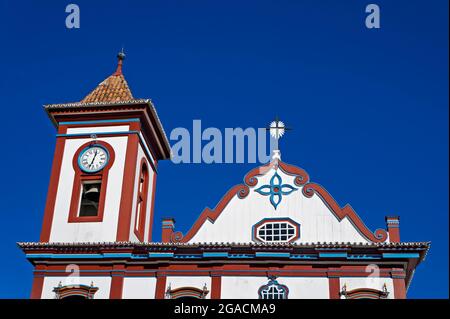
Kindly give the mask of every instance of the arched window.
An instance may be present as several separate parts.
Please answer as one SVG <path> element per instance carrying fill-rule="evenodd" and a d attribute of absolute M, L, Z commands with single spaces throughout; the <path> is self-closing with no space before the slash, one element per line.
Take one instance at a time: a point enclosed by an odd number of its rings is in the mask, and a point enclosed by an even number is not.
<path fill-rule="evenodd" d="M 340 294 L 342 296 L 346 299 L 385 299 L 388 297 L 389 293 L 387 290 L 386 284 L 384 284 L 382 290 L 380 290 L 369 288 L 360 288 L 347 291 L 345 283 Z"/>
<path fill-rule="evenodd" d="M 174 289 L 171 289 L 171 288 L 170 284 L 166 291 L 166 299 L 192 298 L 199 299 L 205 299 L 207 295 L 210 292 L 207 290 L 206 283 L 203 288 L 204 289 L 201 289 L 193 287 L 182 287 Z"/>
<path fill-rule="evenodd" d="M 258 291 L 259 299 L 288 299 L 288 297 L 289 289 L 284 285 L 279 284 L 275 276 L 269 276 L 269 280 L 268 284 L 261 286 Z"/>
<path fill-rule="evenodd" d="M 149 176 L 148 167 L 145 159 L 142 159 L 139 177 L 137 195 L 137 199 L 135 225 L 135 233 L 140 241 L 144 241 L 145 229 L 146 214 L 147 206 L 148 188 L 149 184 Z"/>
<path fill-rule="evenodd" d="M 53 292 L 55 292 L 55 299 L 93 299 L 95 294 L 99 288 L 93 286 L 92 282 L 90 286 L 86 285 L 70 285 L 62 286 L 60 281 L 58 286 L 53 289 Z"/>

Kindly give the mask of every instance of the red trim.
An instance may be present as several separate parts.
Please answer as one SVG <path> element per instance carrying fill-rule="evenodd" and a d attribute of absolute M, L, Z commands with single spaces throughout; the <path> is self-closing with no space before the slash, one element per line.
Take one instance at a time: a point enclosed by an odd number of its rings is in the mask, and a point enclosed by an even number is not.
<path fill-rule="evenodd" d="M 314 183 L 308 183 L 309 179 L 309 175 L 301 168 L 276 160 L 267 164 L 253 169 L 244 178 L 245 183 L 236 185 L 228 191 L 213 210 L 207 207 L 203 211 L 191 228 L 184 236 L 179 232 L 174 233 L 172 241 L 177 242 L 187 242 L 192 239 L 206 220 L 210 220 L 213 224 L 224 209 L 233 198 L 237 194 L 240 199 L 246 198 L 250 191 L 250 187 L 256 186 L 258 181 L 257 177 L 265 174 L 272 168 L 280 168 L 284 173 L 295 176 L 294 183 L 298 186 L 304 186 L 302 191 L 305 196 L 309 198 L 316 193 L 328 207 L 332 210 L 340 222 L 346 216 L 359 232 L 368 239 L 374 242 L 384 242 L 387 238 L 387 232 L 381 229 L 376 230 L 375 234 L 370 231 L 349 204 L 341 208 L 327 191 L 319 185 Z"/>
<path fill-rule="evenodd" d="M 406 299 L 406 290 L 405 279 L 403 278 L 393 278 L 394 294 L 395 299 Z"/>
<path fill-rule="evenodd" d="M 163 131 L 159 127 L 160 122 L 157 120 L 157 116 L 153 108 L 148 105 L 153 103 L 144 102 L 140 104 L 118 105 L 99 105 L 94 108 L 87 106 L 83 107 L 79 106 L 73 108 L 67 107 L 56 108 L 56 107 L 45 109 L 54 122 L 77 121 L 101 120 L 116 119 L 139 118 L 142 124 L 142 133 L 147 144 L 152 146 L 151 152 L 155 159 L 166 159 L 170 158 L 170 147 Z"/>
<path fill-rule="evenodd" d="M 339 296 L 340 290 L 340 279 L 337 277 L 330 277 L 328 278 L 329 282 L 329 298 L 332 299 L 340 299 L 340 294 Z"/>
<path fill-rule="evenodd" d="M 113 270 L 111 273 L 112 278 L 111 281 L 110 295 L 109 299 L 122 299 L 123 288 L 124 278 L 124 274 L 123 270 L 125 269 L 125 265 L 115 265 L 113 266 Z"/>
<path fill-rule="evenodd" d="M 387 230 L 389 234 L 389 241 L 392 242 L 400 242 L 400 220 L 399 216 L 386 216 L 386 220 Z"/>
<path fill-rule="evenodd" d="M 133 205 L 135 182 L 138 148 L 139 139 L 137 135 L 134 134 L 129 136 L 127 145 L 122 187 L 122 193 L 120 205 L 118 224 L 118 228 L 116 240 L 119 241 L 128 241 L 130 236 L 131 217 Z M 131 123 L 130 129 L 135 130 L 140 130 L 140 123 Z"/>
<path fill-rule="evenodd" d="M 35 268 L 35 273 L 33 279 L 32 288 L 31 292 L 30 299 L 41 299 L 44 281 L 45 277 L 41 274 L 37 273 L 40 269 L 44 271 L 48 268 L 44 265 L 37 265 Z"/>
<path fill-rule="evenodd" d="M 40 239 L 41 242 L 49 242 L 50 238 L 51 229 L 53 218 L 60 175 L 64 151 L 65 141 L 64 137 L 57 137 L 52 168 L 48 190 L 46 203 Z M 59 134 L 66 134 L 66 128 L 59 128 L 58 131 Z"/>
<path fill-rule="evenodd" d="M 98 140 L 85 143 L 79 147 L 74 156 L 72 163 L 75 173 L 68 220 L 69 223 L 88 222 L 101 222 L 103 218 L 108 179 L 109 170 L 112 166 L 115 159 L 115 154 L 113 148 L 108 143 Z M 106 166 L 99 172 L 91 174 L 81 170 L 78 164 L 78 157 L 83 150 L 91 144 L 98 144 L 104 147 L 108 150 L 110 158 Z M 96 216 L 79 216 L 78 217 L 82 182 L 89 180 L 97 180 L 101 181 L 100 197 L 99 202 L 98 211 Z"/>
<path fill-rule="evenodd" d="M 157 173 L 155 169 L 153 172 L 152 190 L 151 201 L 150 217 L 149 221 L 148 236 L 148 242 L 151 242 L 152 240 L 152 234 L 154 218 L 154 209 L 155 201 L 156 187 L 156 183 Z M 155 162 L 155 167 L 157 164 L 157 162 Z"/>
<path fill-rule="evenodd" d="M 157 277 L 155 292 L 155 299 L 165 299 L 165 291 L 166 281 L 166 277 L 165 275 L 161 275 Z"/>
<path fill-rule="evenodd" d="M 331 210 L 332 210 L 339 221 L 346 217 L 350 220 L 357 230 L 368 239 L 374 242 L 384 242 L 387 238 L 387 234 L 385 230 L 377 229 L 373 234 L 362 221 L 349 204 L 345 205 L 342 209 L 329 193 L 321 186 L 317 184 L 313 183 L 308 183 L 303 187 L 302 192 L 306 197 L 311 198 L 315 194 L 317 194 Z"/>
<path fill-rule="evenodd" d="M 213 273 L 211 280 L 211 299 L 220 299 L 221 297 L 221 276 L 215 275 Z"/>
<path fill-rule="evenodd" d="M 171 290 L 167 289 L 166 294 L 170 294 L 170 299 L 176 299 L 186 297 L 191 297 L 199 299 L 205 299 L 206 295 L 210 292 L 208 290 L 204 290 L 194 287 L 181 287 Z"/>
<path fill-rule="evenodd" d="M 135 212 L 134 231 L 135 235 L 141 242 L 144 241 L 147 206 L 147 202 L 149 187 L 149 166 L 145 158 L 141 158 L 140 171 L 138 176 L 138 180 L 137 199 Z M 143 178 L 142 185 L 142 191 L 140 191 L 141 181 L 141 177 Z M 137 219 L 139 215 L 139 220 Z M 141 202 L 141 205 L 138 203 Z"/>
<path fill-rule="evenodd" d="M 85 285 L 70 285 L 66 286 L 62 286 L 54 287 L 53 291 L 56 295 L 56 299 L 63 299 L 68 298 L 74 296 L 78 297 L 82 297 L 86 299 L 94 299 L 94 294 L 98 291 L 98 287 L 89 286 Z"/>
<path fill-rule="evenodd" d="M 386 299 L 388 296 L 388 292 L 382 291 L 376 289 L 368 288 L 359 288 L 349 291 L 341 292 L 340 294 L 344 295 L 346 299 Z"/>
<path fill-rule="evenodd" d="M 164 242 L 171 242 L 171 241 L 173 237 L 175 225 L 175 219 L 173 218 L 168 217 L 162 219 L 162 226 L 161 241 Z"/>

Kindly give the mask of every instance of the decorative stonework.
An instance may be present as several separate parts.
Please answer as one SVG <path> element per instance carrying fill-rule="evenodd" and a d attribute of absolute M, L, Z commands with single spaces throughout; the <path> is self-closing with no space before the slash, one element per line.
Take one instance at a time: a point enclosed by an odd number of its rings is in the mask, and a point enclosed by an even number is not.
<path fill-rule="evenodd" d="M 346 285 L 344 284 L 340 293 L 340 296 L 342 296 L 346 299 L 387 299 L 389 294 L 387 290 L 386 284 L 383 285 L 382 290 L 373 289 L 369 288 L 362 288 L 354 289 L 349 291 L 346 289 Z"/>
<path fill-rule="evenodd" d="M 203 289 L 199 289 L 194 287 L 182 287 L 174 289 L 171 289 L 171 285 L 169 284 L 165 294 L 166 299 L 192 298 L 201 299 L 205 299 L 209 292 L 205 283 Z"/>
<path fill-rule="evenodd" d="M 92 299 L 94 298 L 94 294 L 98 291 L 99 287 L 94 287 L 93 283 L 92 281 L 90 286 L 86 285 L 68 285 L 62 286 L 61 281 L 58 286 L 53 289 L 53 292 L 55 292 L 55 299 L 62 299 L 71 297 L 75 297 L 87 299 Z"/>

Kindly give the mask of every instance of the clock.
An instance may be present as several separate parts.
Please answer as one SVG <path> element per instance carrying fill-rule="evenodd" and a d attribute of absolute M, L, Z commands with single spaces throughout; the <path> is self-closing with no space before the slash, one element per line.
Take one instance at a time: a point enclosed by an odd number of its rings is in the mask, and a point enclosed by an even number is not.
<path fill-rule="evenodd" d="M 79 155 L 78 162 L 80 169 L 87 173 L 94 173 L 99 171 L 103 169 L 107 164 L 109 160 L 109 154 L 106 148 L 98 144 L 94 144 L 84 149 Z"/>

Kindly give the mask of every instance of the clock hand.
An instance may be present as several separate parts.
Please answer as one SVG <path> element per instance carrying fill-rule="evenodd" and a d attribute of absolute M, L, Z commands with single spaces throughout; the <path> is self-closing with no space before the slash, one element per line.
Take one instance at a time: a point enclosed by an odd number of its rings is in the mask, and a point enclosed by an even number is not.
<path fill-rule="evenodd" d="M 97 149 L 95 153 L 95 154 L 89 166 L 91 166 L 93 163 L 98 152 Z"/>

